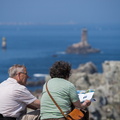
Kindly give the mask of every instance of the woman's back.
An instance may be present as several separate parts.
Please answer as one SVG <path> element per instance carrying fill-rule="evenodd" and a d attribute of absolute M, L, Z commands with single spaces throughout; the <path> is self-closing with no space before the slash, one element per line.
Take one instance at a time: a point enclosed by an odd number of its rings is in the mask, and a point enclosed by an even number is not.
<path fill-rule="evenodd" d="M 63 111 L 66 113 L 71 111 L 71 102 L 75 102 L 79 99 L 76 92 L 76 89 L 73 84 L 66 80 L 61 78 L 54 78 L 50 80 L 49 79 L 48 85 L 48 89 L 50 92 L 52 96 Z M 53 102 L 46 91 L 46 85 L 45 83 L 43 90 L 43 94 L 41 100 L 41 119 L 55 118 L 59 118 L 63 117 L 59 110 Z"/>

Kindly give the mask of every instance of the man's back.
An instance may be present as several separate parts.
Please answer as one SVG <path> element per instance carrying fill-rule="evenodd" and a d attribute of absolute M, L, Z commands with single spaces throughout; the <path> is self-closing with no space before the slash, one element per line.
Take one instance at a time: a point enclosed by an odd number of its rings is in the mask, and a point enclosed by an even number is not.
<path fill-rule="evenodd" d="M 22 85 L 19 84 L 19 82 L 18 84 L 16 80 L 12 78 L 8 78 L 8 79 L 0 84 L 0 113 L 4 115 L 5 116 L 13 117 L 17 118 L 20 114 L 23 114 L 20 112 L 24 112 L 25 109 L 27 104 L 28 104 L 34 101 L 36 98 L 31 95 L 32 96 L 25 96 L 25 94 L 28 95 L 25 93 L 29 93 L 29 91 L 27 91 L 26 87 Z"/>
<path fill-rule="evenodd" d="M 18 118 L 22 117 L 23 113 L 24 115 L 27 107 L 28 107 L 34 110 L 41 108 L 40 107 L 40 102 L 36 97 L 31 94 L 29 90 L 25 87 L 27 82 L 28 77 L 29 78 L 26 67 L 24 65 L 16 64 L 12 66 L 8 69 L 9 78 L 0 84 L 0 111 L 1 117 L 0 115 L 0 120 L 3 119 L 16 120 L 16 118 Z"/>

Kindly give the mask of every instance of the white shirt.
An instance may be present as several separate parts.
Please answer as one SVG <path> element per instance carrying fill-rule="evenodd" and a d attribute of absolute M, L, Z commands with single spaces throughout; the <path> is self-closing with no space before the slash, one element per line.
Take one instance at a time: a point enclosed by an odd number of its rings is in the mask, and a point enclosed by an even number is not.
<path fill-rule="evenodd" d="M 32 103 L 32 102 L 36 100 L 36 97 L 35 97 L 29 92 L 25 86 L 19 84 L 19 82 L 18 84 L 16 80 L 12 78 L 8 78 L 8 79 L 1 83 L 0 86 L 0 113 L 4 115 L 2 116 L 13 117 L 18 118 L 23 111 L 25 110 L 27 105 Z"/>

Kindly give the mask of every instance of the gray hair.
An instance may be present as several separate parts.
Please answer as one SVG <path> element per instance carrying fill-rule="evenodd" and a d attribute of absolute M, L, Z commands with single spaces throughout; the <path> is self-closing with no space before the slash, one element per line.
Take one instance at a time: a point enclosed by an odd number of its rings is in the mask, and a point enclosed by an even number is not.
<path fill-rule="evenodd" d="M 11 66 L 8 71 L 9 77 L 14 77 L 17 73 L 22 72 L 23 72 L 23 69 L 26 68 L 24 65 L 14 64 L 16 65 Z"/>

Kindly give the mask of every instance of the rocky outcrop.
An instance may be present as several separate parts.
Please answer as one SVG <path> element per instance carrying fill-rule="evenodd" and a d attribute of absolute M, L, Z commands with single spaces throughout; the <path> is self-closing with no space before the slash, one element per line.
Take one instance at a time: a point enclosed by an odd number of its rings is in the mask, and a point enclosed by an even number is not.
<path fill-rule="evenodd" d="M 90 117 L 94 119 L 101 120 L 119 120 L 120 116 L 120 80 L 120 61 L 105 61 L 102 65 L 103 69 L 103 73 L 98 73 L 90 74 L 87 70 L 87 74 L 86 71 L 81 73 L 81 71 L 76 70 L 72 75 L 70 78 L 70 80 L 76 87 L 79 90 L 84 89 L 82 90 L 89 89 L 95 89 L 96 91 L 94 97 L 96 100 L 96 102 L 93 102 L 89 108 L 90 113 Z M 87 62 L 86 64 L 88 64 Z M 79 69 L 81 69 L 80 67 Z"/>
<path fill-rule="evenodd" d="M 89 62 L 85 64 L 80 64 L 80 65 L 77 69 L 73 69 L 72 72 L 72 73 L 81 72 L 82 73 L 86 73 L 93 74 L 98 72 L 97 67 L 91 62 Z"/>
<path fill-rule="evenodd" d="M 69 54 L 71 53 L 74 54 L 82 54 L 95 53 L 100 52 L 100 50 L 94 48 L 93 49 L 89 43 L 88 45 L 87 36 L 87 29 L 83 29 L 82 32 L 82 37 L 80 42 L 78 43 L 76 43 L 72 45 L 67 48 L 66 53 L 70 53 Z"/>
<path fill-rule="evenodd" d="M 37 81 L 27 81 L 27 82 L 26 86 L 29 87 L 40 86 L 44 84 L 45 82 L 45 80 L 39 80 Z"/>

